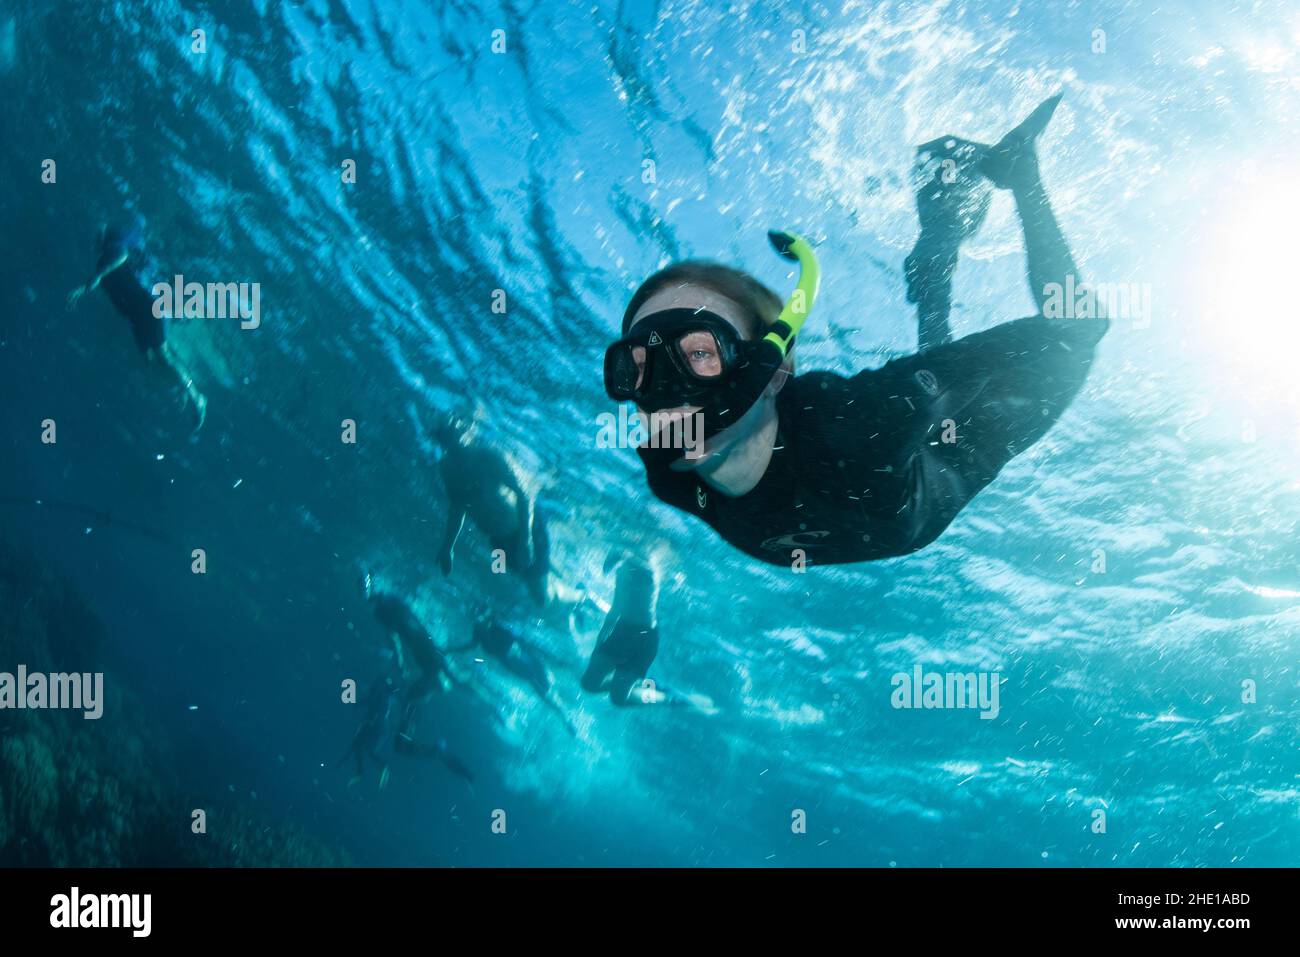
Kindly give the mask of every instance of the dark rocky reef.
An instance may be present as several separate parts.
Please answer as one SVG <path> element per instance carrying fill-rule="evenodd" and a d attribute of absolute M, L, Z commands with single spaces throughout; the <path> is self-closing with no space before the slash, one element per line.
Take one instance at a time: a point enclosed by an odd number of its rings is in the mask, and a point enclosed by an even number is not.
<path fill-rule="evenodd" d="M 21 662 L 31 671 L 105 671 L 105 718 L 86 721 L 79 711 L 0 709 L 0 866 L 328 866 L 348 863 L 345 857 L 294 825 L 275 820 L 234 799 L 220 803 L 186 795 L 176 780 L 167 742 L 159 740 L 157 725 L 147 725 L 131 693 L 122 690 L 125 678 L 105 667 L 105 629 L 97 615 L 70 583 L 37 564 L 23 550 L 0 537 L 0 671 L 13 672 Z M 208 816 L 208 834 L 192 835 L 188 808 L 204 807 Z"/>

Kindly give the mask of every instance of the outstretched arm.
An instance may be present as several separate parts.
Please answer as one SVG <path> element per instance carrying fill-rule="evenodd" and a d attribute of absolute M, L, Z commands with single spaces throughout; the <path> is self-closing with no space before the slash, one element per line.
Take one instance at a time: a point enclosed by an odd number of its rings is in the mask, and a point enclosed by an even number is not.
<path fill-rule="evenodd" d="M 128 257 L 128 252 L 123 251 L 114 261 L 100 271 L 86 284 L 71 291 L 67 298 L 67 309 L 73 309 L 84 294 L 98 287 L 103 278 L 124 264 Z"/>
<path fill-rule="evenodd" d="M 405 663 L 402 642 L 398 634 L 394 631 L 389 630 L 388 635 L 389 639 L 394 651 L 399 671 L 405 673 Z"/>
<path fill-rule="evenodd" d="M 518 562 L 515 556 L 510 556 L 510 560 L 518 567 L 533 567 L 535 545 L 533 537 L 533 502 L 524 492 L 513 472 L 509 473 L 504 483 L 514 495 L 516 500 L 516 519 L 520 532 L 520 539 L 524 544 L 526 553 Z"/>
<path fill-rule="evenodd" d="M 443 539 L 440 545 L 438 555 L 438 563 L 443 575 L 451 574 L 453 552 L 467 513 L 463 507 L 458 508 L 453 506 L 448 512 Z"/>

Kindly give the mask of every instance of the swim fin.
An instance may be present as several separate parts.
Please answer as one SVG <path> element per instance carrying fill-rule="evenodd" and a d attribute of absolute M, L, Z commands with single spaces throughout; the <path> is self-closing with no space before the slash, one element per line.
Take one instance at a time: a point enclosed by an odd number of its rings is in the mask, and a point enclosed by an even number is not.
<path fill-rule="evenodd" d="M 952 340 L 947 320 L 951 307 L 951 281 L 956 268 L 961 244 L 975 234 L 983 223 L 989 210 L 993 189 L 978 167 L 989 149 L 986 145 L 947 135 L 919 146 L 915 170 L 918 183 L 916 201 L 921 227 L 917 241 L 904 263 L 907 301 L 918 305 L 918 344 L 921 352 Z"/>
<path fill-rule="evenodd" d="M 947 135 L 918 146 L 916 171 L 920 184 L 915 197 L 923 236 L 918 245 L 955 246 L 976 233 L 987 215 L 992 193 L 979 168 L 989 149 L 987 145 Z"/>
<path fill-rule="evenodd" d="M 918 146 L 916 203 L 921 224 L 920 236 L 904 263 L 907 301 L 918 305 L 918 348 L 922 353 L 950 341 L 951 284 L 961 244 L 977 232 L 988 212 L 993 187 L 1008 188 L 1037 179 L 1037 158 L 1033 145 L 1047 125 L 1062 97 L 1060 93 L 1046 100 L 994 146 L 947 136 Z"/>
<path fill-rule="evenodd" d="M 992 147 L 988 147 L 979 164 L 979 169 L 995 187 L 1002 189 L 1008 189 L 1036 174 L 1037 168 L 1037 159 L 1034 146 L 1039 135 L 1045 130 L 1062 98 L 1063 93 L 1058 93 L 1040 103 L 1029 116 Z"/>

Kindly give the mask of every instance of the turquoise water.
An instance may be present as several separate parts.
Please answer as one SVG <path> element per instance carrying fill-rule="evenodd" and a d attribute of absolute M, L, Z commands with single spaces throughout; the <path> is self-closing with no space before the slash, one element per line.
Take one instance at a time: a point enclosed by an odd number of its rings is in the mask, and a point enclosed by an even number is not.
<path fill-rule="evenodd" d="M 6 495 L 76 502 L 111 512 L 119 523 L 9 506 L 0 521 L 76 582 L 101 613 L 159 733 L 177 743 L 181 776 L 194 791 L 243 795 L 368 863 L 782 865 L 1287 865 L 1300 856 L 1297 664 L 1300 641 L 1300 388 L 1290 258 L 1300 197 L 1290 172 L 1300 136 L 1300 16 L 1291 4 L 1196 4 L 1154 13 L 1143 4 L 592 4 L 36 2 L 0 11 L 6 314 L 0 350 Z M 849 372 L 915 349 L 900 265 L 917 232 L 909 171 L 915 144 L 949 133 L 989 142 L 1058 88 L 1066 97 L 1042 143 L 1043 176 L 1087 276 L 1148 289 L 1151 313 L 1116 321 L 1083 394 L 1045 440 L 1014 461 L 933 546 L 905 559 L 792 574 L 752 562 L 649 496 L 634 451 L 597 448 L 601 357 L 632 288 L 657 267 L 685 255 L 722 258 L 785 290 L 794 276 L 765 246 L 764 230 L 789 225 L 815 239 L 824 269 L 822 300 L 799 345 L 799 368 Z M 718 715 L 613 710 L 576 686 L 597 622 L 538 621 L 522 593 L 463 562 L 448 581 L 433 561 L 445 506 L 428 431 L 435 412 L 470 402 L 548 504 L 563 586 L 610 598 L 602 560 L 615 542 L 663 549 L 662 650 L 652 674 L 713 698 Z M 363 563 L 410 592 L 440 642 L 459 643 L 476 594 L 574 665 L 557 683 L 579 738 L 493 668 L 462 659 L 478 690 L 438 703 L 430 720 L 479 775 L 473 791 L 437 767 L 396 766 L 388 789 L 351 787 L 335 763 L 356 723 L 336 689 L 382 668 L 382 639 L 353 585 Z M 99 226 L 137 211 L 159 262 L 194 279 L 261 283 L 262 323 L 178 321 L 172 339 L 210 395 L 209 421 L 196 441 L 142 368 L 125 325 L 100 295 L 67 314 L 62 297 L 92 269 Z M 1019 227 L 1002 195 L 956 273 L 958 336 L 1030 312 Z M 892 709 L 890 676 L 916 666 L 1001 673 L 1000 715 Z M 45 417 L 59 421 L 57 447 L 36 441 Z M 189 574 L 192 547 L 208 550 L 209 574 Z M 343 418 L 359 423 L 355 447 L 338 441 Z M 492 810 L 508 812 L 508 834 L 490 833 Z M 57 184 L 39 182 L 43 159 L 57 160 Z M 793 810 L 807 811 L 807 834 L 791 833 Z"/>

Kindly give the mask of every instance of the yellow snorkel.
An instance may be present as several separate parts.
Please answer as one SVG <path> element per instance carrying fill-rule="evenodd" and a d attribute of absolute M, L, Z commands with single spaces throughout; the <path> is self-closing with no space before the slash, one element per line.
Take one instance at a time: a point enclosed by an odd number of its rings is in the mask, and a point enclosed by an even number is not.
<path fill-rule="evenodd" d="M 775 251 L 785 259 L 798 262 L 800 266 L 800 276 L 795 289 L 785 304 L 777 320 L 763 339 L 776 345 L 784 358 L 811 311 L 819 289 L 820 275 L 819 265 L 811 244 L 801 236 L 789 230 L 770 230 L 767 236 Z"/>

